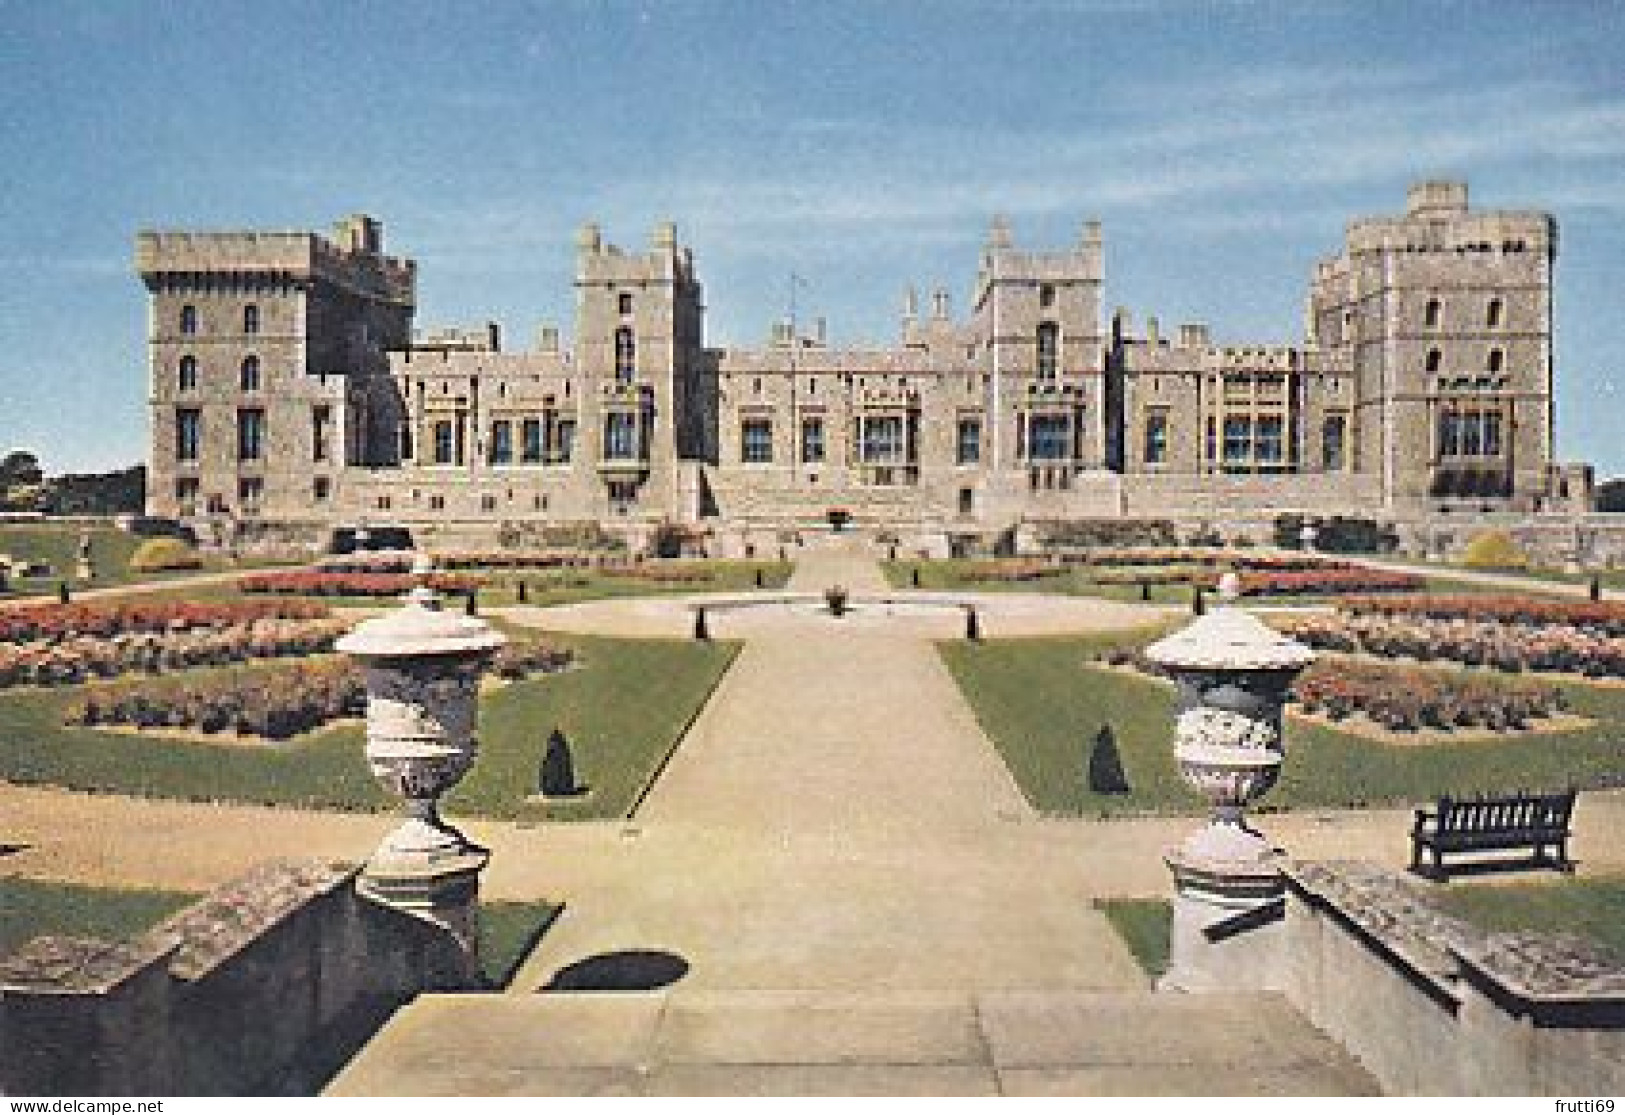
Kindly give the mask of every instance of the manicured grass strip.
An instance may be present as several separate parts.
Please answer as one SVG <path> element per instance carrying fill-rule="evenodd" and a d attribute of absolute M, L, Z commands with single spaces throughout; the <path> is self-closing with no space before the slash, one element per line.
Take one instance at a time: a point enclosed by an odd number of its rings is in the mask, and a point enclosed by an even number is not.
<path fill-rule="evenodd" d="M 481 759 L 462 785 L 448 799 L 448 811 L 502 818 L 595 819 L 625 817 L 724 674 L 738 650 L 738 643 L 655 639 L 626 640 L 549 634 L 546 639 L 574 647 L 582 666 L 565 673 L 519 683 L 488 696 L 481 706 Z M 558 727 L 569 742 L 577 778 L 590 792 L 582 797 L 542 803 L 528 800 L 536 791 L 547 738 Z"/>
<path fill-rule="evenodd" d="M 548 634 L 547 641 L 575 649 L 579 665 L 565 673 L 526 679 L 487 695 L 481 703 L 480 760 L 447 804 L 448 812 L 502 818 L 596 818 L 623 816 L 730 664 L 738 645 L 674 640 L 621 640 Z M 397 803 L 379 787 L 365 766 L 360 724 L 341 723 L 279 745 L 202 743 L 63 726 L 62 710 L 79 688 L 0 692 L 0 780 L 168 799 L 221 801 L 360 811 L 392 809 Z M 572 745 L 580 778 L 595 791 L 589 797 L 545 806 L 525 800 L 535 791 L 546 739 L 555 726 L 563 730 Z M 154 681 L 176 685 L 208 671 L 190 671 Z"/>
<path fill-rule="evenodd" d="M 1485 929 L 1499 931 L 1567 932 L 1590 938 L 1625 964 L 1625 876 L 1590 879 L 1567 879 L 1506 885 L 1498 884 L 1454 884 L 1437 892 L 1438 901 L 1449 911 Z"/>
<path fill-rule="evenodd" d="M 1066 638 L 938 643 L 939 652 L 1028 799 L 1041 811 L 1066 815 L 1115 815 L 1139 812 L 1201 812 L 1202 804 L 1179 776 L 1173 759 L 1173 692 L 1169 686 L 1145 678 L 1088 668 L 1085 661 L 1120 637 Z M 1409 745 L 1386 744 L 1320 726 L 1288 723 L 1288 752 L 1280 783 L 1262 800 L 1264 809 L 1418 803 L 1449 794 L 1614 785 L 1625 770 L 1625 689 L 1557 682 L 1564 689 L 1570 709 L 1597 722 L 1577 731 L 1523 735 L 1499 741 Z M 1109 729 L 1129 787 L 1126 793 L 1097 793 L 1088 786 L 1089 755 L 1103 728 Z"/>
<path fill-rule="evenodd" d="M 479 911 L 478 945 L 481 972 L 491 989 L 505 989 L 526 958 L 562 910 L 562 906 L 541 902 L 483 902 Z"/>
<path fill-rule="evenodd" d="M 0 955 L 6 955 L 36 936 L 55 935 L 90 937 L 116 942 L 134 938 L 197 899 L 198 895 L 180 892 L 95 887 L 11 877 L 0 878 Z"/>
<path fill-rule="evenodd" d="M 1170 959 L 1171 941 L 1172 904 L 1164 899 L 1100 899 L 1095 903 L 1123 940 L 1147 976 L 1154 981 L 1167 971 Z"/>

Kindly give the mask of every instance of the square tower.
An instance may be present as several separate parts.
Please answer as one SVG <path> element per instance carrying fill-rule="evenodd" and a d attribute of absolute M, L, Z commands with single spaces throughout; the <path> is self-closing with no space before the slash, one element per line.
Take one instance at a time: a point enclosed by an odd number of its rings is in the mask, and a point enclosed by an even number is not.
<path fill-rule="evenodd" d="M 1405 215 L 1365 218 L 1349 224 L 1343 253 L 1319 266 L 1311 286 L 1307 318 L 1311 344 L 1346 355 L 1355 380 L 1358 402 L 1353 443 L 1359 470 L 1381 475 L 1385 509 L 1403 514 L 1449 507 L 1533 509 L 1544 494 L 1553 453 L 1552 274 L 1558 242 L 1555 218 L 1542 212 L 1471 210 L 1465 183 L 1429 180 L 1411 188 Z"/>
<path fill-rule="evenodd" d="M 189 521 L 206 540 L 222 541 L 251 533 L 256 521 L 320 521 L 333 502 L 343 467 L 391 462 L 396 424 L 385 350 L 409 343 L 415 298 L 415 264 L 383 255 L 381 225 L 361 214 L 338 223 L 333 241 L 307 232 L 140 232 L 136 244 L 136 269 L 149 292 L 148 348 L 150 425 L 148 513 Z"/>

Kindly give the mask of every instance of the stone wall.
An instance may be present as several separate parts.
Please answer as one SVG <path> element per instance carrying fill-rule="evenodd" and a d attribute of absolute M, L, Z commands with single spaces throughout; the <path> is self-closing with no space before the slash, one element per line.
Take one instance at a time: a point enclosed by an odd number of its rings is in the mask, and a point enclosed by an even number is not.
<path fill-rule="evenodd" d="M 1611 1095 L 1625 1090 L 1625 968 L 1573 936 L 1487 933 L 1442 912 L 1428 900 L 1425 885 L 1362 862 L 1300 863 L 1289 868 L 1284 932 L 1258 934 L 1258 947 L 1273 954 L 1277 985 L 1307 1018 L 1357 1057 L 1390 1095 Z"/>
<path fill-rule="evenodd" d="M 353 867 L 301 861 L 263 864 L 126 944 L 67 937 L 38 937 L 0 963 L 0 1092 L 15 1095 L 146 1095 L 253 1094 L 299 1087 L 298 1075 L 311 1060 L 357 1040 L 356 1020 L 377 1019 L 419 990 L 442 985 L 455 959 L 428 925 L 356 896 Z"/>

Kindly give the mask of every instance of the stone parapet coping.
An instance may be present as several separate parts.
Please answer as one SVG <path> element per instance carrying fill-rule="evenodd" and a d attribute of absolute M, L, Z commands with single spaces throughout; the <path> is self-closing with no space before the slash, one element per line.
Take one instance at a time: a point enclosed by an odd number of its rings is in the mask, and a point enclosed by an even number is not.
<path fill-rule="evenodd" d="M 1571 934 L 1506 933 L 1482 930 L 1438 908 L 1423 883 L 1363 861 L 1293 861 L 1282 867 L 1293 891 L 1330 910 L 1377 949 L 1399 961 L 1437 997 L 1459 1003 L 1464 978 L 1507 1007 L 1556 1024 L 1575 1016 L 1574 1007 L 1610 1015 L 1613 1025 L 1625 1025 L 1625 965 L 1589 941 Z"/>
<path fill-rule="evenodd" d="M 102 994 L 161 964 L 175 978 L 192 982 L 207 976 L 308 903 L 349 883 L 359 866 L 311 860 L 284 860 L 261 863 L 128 943 L 112 943 L 92 938 L 65 936 L 39 936 L 0 961 L 0 994 L 11 992 L 34 994 Z"/>

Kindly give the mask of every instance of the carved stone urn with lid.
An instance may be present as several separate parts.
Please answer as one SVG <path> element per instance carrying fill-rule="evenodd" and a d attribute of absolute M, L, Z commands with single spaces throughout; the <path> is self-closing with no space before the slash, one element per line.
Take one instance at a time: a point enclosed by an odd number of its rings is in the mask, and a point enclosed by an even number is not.
<path fill-rule="evenodd" d="M 403 607 L 364 622 L 337 642 L 338 650 L 360 660 L 367 684 L 366 755 L 369 767 L 385 788 L 404 799 L 407 818 L 384 838 L 357 882 L 362 894 L 435 924 L 451 933 L 473 963 L 478 876 L 490 855 L 440 818 L 439 799 L 460 781 L 475 761 L 477 704 L 481 674 L 505 638 L 482 619 L 442 609 L 440 597 L 428 584 L 433 567 L 422 557 L 414 565 L 415 586 L 403 599 Z"/>

